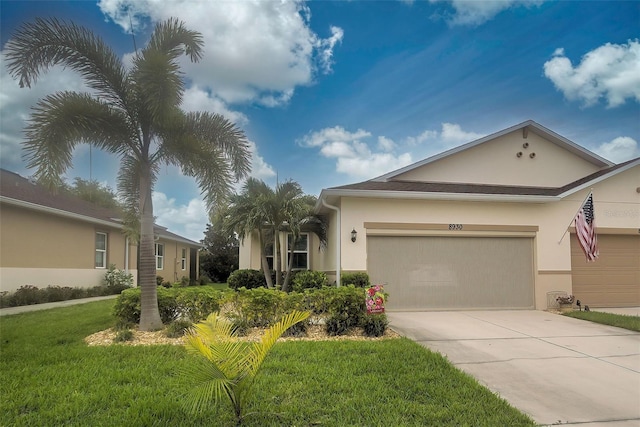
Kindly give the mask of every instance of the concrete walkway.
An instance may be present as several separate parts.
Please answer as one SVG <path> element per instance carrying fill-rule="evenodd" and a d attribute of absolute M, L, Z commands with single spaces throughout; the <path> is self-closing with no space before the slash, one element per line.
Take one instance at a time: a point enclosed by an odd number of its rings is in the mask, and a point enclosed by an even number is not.
<path fill-rule="evenodd" d="M 5 316 L 29 312 L 63 307 L 110 299 L 114 299 L 119 295 L 111 295 L 109 296 L 104 296 L 71 300 L 47 303 L 5 308 L 0 308 L 0 317 Z"/>
<path fill-rule="evenodd" d="M 389 312 L 388 316 L 393 329 L 426 347 L 443 354 L 458 368 L 472 375 L 491 390 L 542 425 L 562 424 L 587 426 L 628 427 L 640 425 L 640 333 L 540 311 L 522 311 L 415 312 Z"/>

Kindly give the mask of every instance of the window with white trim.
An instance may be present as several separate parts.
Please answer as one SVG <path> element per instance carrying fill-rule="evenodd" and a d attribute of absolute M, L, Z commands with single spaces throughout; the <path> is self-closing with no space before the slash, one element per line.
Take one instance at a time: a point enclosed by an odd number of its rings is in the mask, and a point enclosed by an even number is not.
<path fill-rule="evenodd" d="M 274 269 L 274 242 L 270 242 L 266 244 L 265 249 L 265 255 L 269 269 L 272 270 Z"/>
<path fill-rule="evenodd" d="M 95 268 L 106 268 L 107 264 L 107 234 L 100 232 L 96 232 L 95 245 Z"/>
<path fill-rule="evenodd" d="M 155 247 L 156 267 L 157 270 L 163 270 L 164 264 L 164 244 L 155 243 Z"/>
<path fill-rule="evenodd" d="M 308 248 L 309 244 L 308 233 L 302 233 L 298 238 L 293 249 L 293 270 L 309 270 L 309 259 L 308 255 L 309 251 Z M 288 233 L 287 246 L 287 253 L 288 255 L 287 260 L 290 261 L 291 253 L 291 247 L 293 244 L 293 235 Z"/>
<path fill-rule="evenodd" d="M 181 253 L 181 268 L 182 270 L 186 270 L 187 260 L 187 252 L 186 248 L 182 248 Z"/>

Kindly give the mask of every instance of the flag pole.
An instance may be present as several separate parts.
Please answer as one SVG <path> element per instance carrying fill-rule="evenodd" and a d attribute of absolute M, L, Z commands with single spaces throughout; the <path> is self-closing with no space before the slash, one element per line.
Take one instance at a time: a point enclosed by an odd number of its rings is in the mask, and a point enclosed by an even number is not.
<path fill-rule="evenodd" d="M 593 191 L 592 187 L 589 192 L 582 202 L 579 206 L 578 210 L 576 211 L 568 225 L 567 225 L 563 234 L 561 238 L 558 242 L 558 244 L 560 244 L 568 231 L 570 226 L 574 222 L 576 217 L 579 212 L 583 207 L 588 198 L 592 195 Z"/>

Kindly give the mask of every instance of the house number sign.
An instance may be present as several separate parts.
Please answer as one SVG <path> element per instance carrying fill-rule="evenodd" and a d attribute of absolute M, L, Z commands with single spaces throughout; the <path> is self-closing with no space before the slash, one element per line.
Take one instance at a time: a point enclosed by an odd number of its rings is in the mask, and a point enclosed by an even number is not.
<path fill-rule="evenodd" d="M 463 229 L 463 225 L 461 224 L 449 224 L 449 230 L 454 230 L 458 231 Z"/>

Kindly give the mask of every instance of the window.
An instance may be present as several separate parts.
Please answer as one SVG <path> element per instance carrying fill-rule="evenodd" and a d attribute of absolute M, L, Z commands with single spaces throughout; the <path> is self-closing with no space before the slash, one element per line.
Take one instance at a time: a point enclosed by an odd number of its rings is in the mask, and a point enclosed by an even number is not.
<path fill-rule="evenodd" d="M 293 248 L 293 270 L 308 269 L 308 234 L 304 233 L 300 235 Z M 288 255 L 288 261 L 290 261 L 291 251 L 291 247 L 293 243 L 293 235 L 289 234 L 287 239 L 288 249 L 287 253 Z"/>
<path fill-rule="evenodd" d="M 182 270 L 186 270 L 187 256 L 187 252 L 186 248 L 182 248 L 181 257 L 181 268 Z"/>
<path fill-rule="evenodd" d="M 156 267 L 157 270 L 162 270 L 164 265 L 164 246 L 165 245 L 156 243 L 155 245 Z"/>
<path fill-rule="evenodd" d="M 107 262 L 107 233 L 96 232 L 95 249 L 95 268 L 106 268 Z"/>
<path fill-rule="evenodd" d="M 274 244 L 275 243 L 271 242 L 266 244 L 265 249 L 265 254 L 267 261 L 268 266 L 270 270 L 274 270 Z"/>

